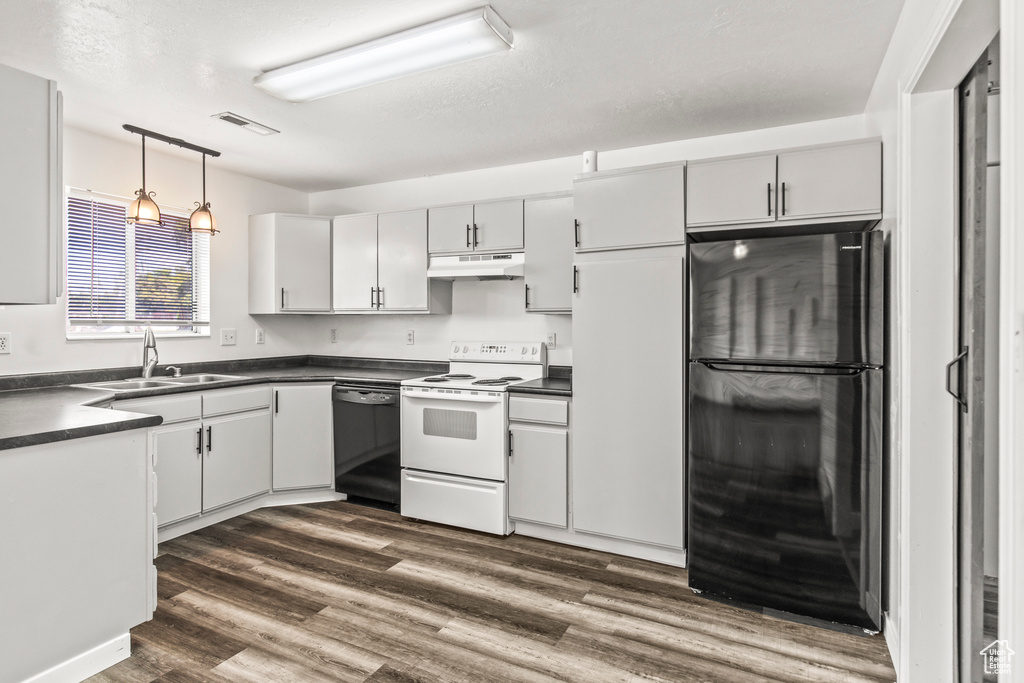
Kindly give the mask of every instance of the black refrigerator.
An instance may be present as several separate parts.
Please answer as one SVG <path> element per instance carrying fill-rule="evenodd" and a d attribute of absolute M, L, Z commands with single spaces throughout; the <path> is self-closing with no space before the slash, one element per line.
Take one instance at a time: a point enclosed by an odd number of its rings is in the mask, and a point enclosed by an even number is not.
<path fill-rule="evenodd" d="M 749 607 L 879 631 L 881 606 L 884 274 L 883 235 L 877 231 L 696 243 L 690 249 L 690 324 L 688 480 L 688 566 L 690 587 L 696 592 Z"/>

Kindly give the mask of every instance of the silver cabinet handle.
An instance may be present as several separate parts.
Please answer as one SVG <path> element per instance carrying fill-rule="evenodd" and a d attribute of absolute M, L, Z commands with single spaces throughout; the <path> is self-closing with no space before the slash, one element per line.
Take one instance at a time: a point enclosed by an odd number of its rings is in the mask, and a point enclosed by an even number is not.
<path fill-rule="evenodd" d="M 207 430 L 206 449 L 209 454 L 212 450 L 212 426 L 207 426 Z"/>
<path fill-rule="evenodd" d="M 969 347 L 964 347 L 961 353 L 956 356 L 946 367 L 946 390 L 957 402 L 964 413 L 968 413 L 968 406 L 966 401 L 962 394 L 960 364 L 963 359 L 968 355 Z M 955 392 L 952 388 L 952 376 L 955 369 L 957 377 L 957 387 Z"/>
<path fill-rule="evenodd" d="M 578 293 L 578 267 L 574 265 L 573 268 L 573 293 Z"/>
<path fill-rule="evenodd" d="M 375 298 L 376 288 L 372 287 L 371 288 L 371 308 L 375 308 L 376 307 L 376 303 Z"/>
<path fill-rule="evenodd" d="M 377 306 L 378 310 L 384 307 L 384 288 L 377 288 L 378 301 L 377 299 Z"/>
<path fill-rule="evenodd" d="M 473 247 L 474 249 L 479 246 L 478 235 L 478 226 L 474 222 L 473 227 Z"/>
<path fill-rule="evenodd" d="M 529 285 L 525 285 L 525 308 L 527 308 L 528 309 L 530 304 L 529 299 Z"/>
<path fill-rule="evenodd" d="M 466 246 L 467 248 L 471 248 L 472 246 L 470 234 L 470 226 L 468 223 L 466 226 Z"/>
<path fill-rule="evenodd" d="M 580 247 L 580 224 L 578 219 L 574 219 L 575 233 L 575 247 L 578 248 Z"/>

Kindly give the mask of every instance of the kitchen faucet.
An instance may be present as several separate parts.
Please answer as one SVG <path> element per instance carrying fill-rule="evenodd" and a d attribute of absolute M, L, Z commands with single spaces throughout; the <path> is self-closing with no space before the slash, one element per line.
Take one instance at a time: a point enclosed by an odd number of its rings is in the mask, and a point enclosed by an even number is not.
<path fill-rule="evenodd" d="M 147 327 L 145 331 L 143 343 L 143 364 L 141 374 L 143 378 L 150 378 L 158 362 L 159 357 L 157 352 L 155 336 L 151 327 Z M 149 350 L 152 350 L 152 358 L 150 358 Z"/>

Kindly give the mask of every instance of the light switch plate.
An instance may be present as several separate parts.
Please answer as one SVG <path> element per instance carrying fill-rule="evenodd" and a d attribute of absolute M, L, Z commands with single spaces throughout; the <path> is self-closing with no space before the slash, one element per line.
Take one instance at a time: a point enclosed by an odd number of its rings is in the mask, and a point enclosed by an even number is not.
<path fill-rule="evenodd" d="M 236 329 L 232 328 L 222 328 L 220 331 L 221 339 L 220 343 L 222 346 L 235 345 L 236 343 Z"/>
<path fill-rule="evenodd" d="M 330 331 L 330 343 L 337 343 L 337 334 L 338 330 L 335 328 L 331 328 Z"/>

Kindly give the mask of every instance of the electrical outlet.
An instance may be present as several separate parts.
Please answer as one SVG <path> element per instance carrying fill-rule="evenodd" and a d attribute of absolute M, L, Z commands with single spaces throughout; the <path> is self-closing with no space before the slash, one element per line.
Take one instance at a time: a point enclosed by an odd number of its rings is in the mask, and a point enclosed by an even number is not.
<path fill-rule="evenodd" d="M 236 345 L 236 329 L 232 328 L 222 328 L 220 331 L 220 344 L 223 346 L 232 345 Z"/>
<path fill-rule="evenodd" d="M 265 331 L 261 328 L 257 328 L 255 332 L 255 344 L 265 344 Z"/>
<path fill-rule="evenodd" d="M 414 330 L 406 330 L 406 345 L 414 345 L 415 341 L 414 336 Z"/>
<path fill-rule="evenodd" d="M 556 346 L 556 333 L 547 333 L 546 346 L 548 350 L 554 350 Z"/>
<path fill-rule="evenodd" d="M 331 330 L 330 328 L 330 342 L 333 343 L 337 343 L 337 334 L 338 330 L 336 328 L 332 328 Z"/>
<path fill-rule="evenodd" d="M 0 334 L 0 354 L 11 354 L 11 334 L 6 332 Z"/>

